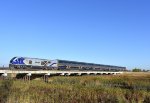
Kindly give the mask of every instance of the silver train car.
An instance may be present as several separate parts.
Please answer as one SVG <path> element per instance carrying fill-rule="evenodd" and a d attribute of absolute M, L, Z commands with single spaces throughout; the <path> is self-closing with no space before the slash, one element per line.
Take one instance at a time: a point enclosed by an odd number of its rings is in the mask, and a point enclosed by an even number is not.
<path fill-rule="evenodd" d="M 21 69 L 40 69 L 55 70 L 53 69 L 58 70 L 78 70 L 82 71 L 84 70 L 88 71 L 86 70 L 95 71 L 126 71 L 126 67 L 117 66 L 107 65 L 99 64 L 89 63 L 73 61 L 65 60 L 58 60 L 60 59 L 53 60 L 41 59 L 35 58 L 19 57 L 15 57 L 10 60 L 9 68 L 10 66 L 10 68 Z"/>
<path fill-rule="evenodd" d="M 80 71 L 84 70 L 88 71 L 86 70 L 95 71 L 126 71 L 126 67 L 117 66 L 109 65 L 97 64 L 93 63 L 79 62 L 75 61 L 61 60 L 55 60 L 55 64 L 57 64 L 57 68 L 60 70 L 82 70 Z"/>

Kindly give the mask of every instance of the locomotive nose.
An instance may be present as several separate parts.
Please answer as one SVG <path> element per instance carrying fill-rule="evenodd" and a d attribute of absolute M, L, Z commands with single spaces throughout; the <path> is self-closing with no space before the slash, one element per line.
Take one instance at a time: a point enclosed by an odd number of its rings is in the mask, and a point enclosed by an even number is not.
<path fill-rule="evenodd" d="M 19 58 L 15 57 L 10 60 L 10 64 L 25 64 L 23 63 L 24 59 L 25 58 Z"/>

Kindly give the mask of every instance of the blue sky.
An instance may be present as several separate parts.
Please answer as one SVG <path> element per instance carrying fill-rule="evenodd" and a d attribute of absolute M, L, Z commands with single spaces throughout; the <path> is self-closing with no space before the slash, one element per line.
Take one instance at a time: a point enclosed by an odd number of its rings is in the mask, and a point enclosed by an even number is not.
<path fill-rule="evenodd" d="M 137 67 L 144 69 L 150 69 L 150 5 L 150 0 L 0 0 L 0 42 L 1 46 L 0 51 L 0 65 L 7 65 L 12 57 L 17 56 L 34 57 L 52 59 L 63 59 L 79 61 L 91 62 L 103 64 L 109 64 L 116 65 L 125 66 L 130 69 Z"/>

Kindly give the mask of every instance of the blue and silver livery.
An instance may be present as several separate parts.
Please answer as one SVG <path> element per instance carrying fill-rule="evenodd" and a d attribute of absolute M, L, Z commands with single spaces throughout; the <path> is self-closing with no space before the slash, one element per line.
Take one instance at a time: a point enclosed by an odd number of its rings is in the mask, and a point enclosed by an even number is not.
<path fill-rule="evenodd" d="M 55 68 L 56 64 L 56 63 L 49 61 L 51 60 L 43 59 L 35 58 L 21 57 L 15 57 L 11 59 L 10 62 L 9 66 L 12 68 L 25 68 L 23 69 L 28 68 L 44 68 L 42 69 L 52 68 L 53 65 Z"/>

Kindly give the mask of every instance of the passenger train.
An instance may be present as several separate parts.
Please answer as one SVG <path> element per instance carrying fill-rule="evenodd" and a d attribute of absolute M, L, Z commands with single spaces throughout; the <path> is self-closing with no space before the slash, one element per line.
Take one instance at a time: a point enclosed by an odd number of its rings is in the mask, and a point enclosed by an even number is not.
<path fill-rule="evenodd" d="M 101 71 L 125 71 L 126 69 L 126 67 L 115 66 L 109 65 L 97 64 L 91 63 L 79 62 L 75 61 L 61 60 L 56 59 L 56 60 L 41 59 L 37 58 L 20 57 L 15 57 L 10 60 L 9 67 L 12 69 L 40 69 L 45 70 L 43 69 L 50 70 L 82 70 L 80 71 L 84 70 Z"/>

